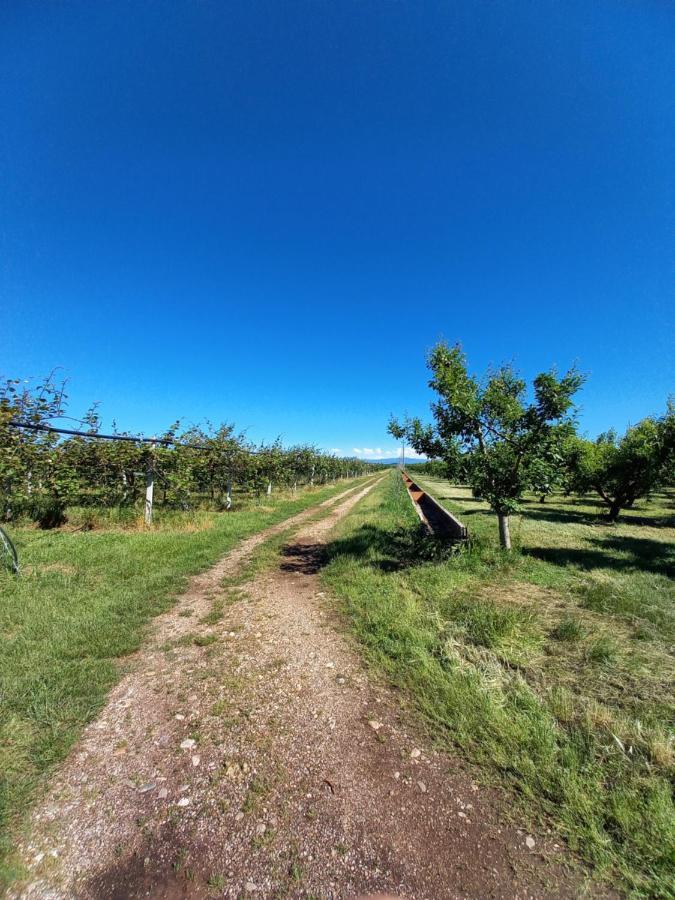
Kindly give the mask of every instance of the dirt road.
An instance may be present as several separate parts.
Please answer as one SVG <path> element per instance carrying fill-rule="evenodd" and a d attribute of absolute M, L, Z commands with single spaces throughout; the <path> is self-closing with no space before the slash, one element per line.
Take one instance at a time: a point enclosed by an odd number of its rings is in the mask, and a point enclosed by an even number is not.
<path fill-rule="evenodd" d="M 333 526 L 373 487 L 373 482 L 329 502 L 325 518 L 308 522 L 316 507 L 244 542 L 207 573 L 194 579 L 170 612 L 157 620 L 153 637 L 134 658 L 132 668 L 113 691 L 103 712 L 89 727 L 34 816 L 30 845 L 23 847 L 31 878 L 17 896 L 67 898 L 205 897 L 353 897 L 362 893 L 385 892 L 417 898 L 577 896 L 580 882 L 552 861 L 553 841 L 506 824 L 503 798 L 476 786 L 460 763 L 428 749 L 410 726 L 399 697 L 370 679 L 345 635 L 317 578 L 322 546 Z M 237 573 L 262 540 L 298 524 L 302 526 L 284 550 L 281 561 L 234 589 L 221 581 Z"/>

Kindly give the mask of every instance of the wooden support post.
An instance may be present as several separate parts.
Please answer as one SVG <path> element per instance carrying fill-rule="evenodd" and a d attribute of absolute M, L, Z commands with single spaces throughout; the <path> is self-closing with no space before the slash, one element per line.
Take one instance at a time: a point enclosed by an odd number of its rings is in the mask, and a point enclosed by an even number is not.
<path fill-rule="evenodd" d="M 145 525 L 151 525 L 153 520 L 154 477 L 154 453 L 155 443 L 151 443 L 151 454 L 149 460 L 146 476 L 145 518 Z"/>

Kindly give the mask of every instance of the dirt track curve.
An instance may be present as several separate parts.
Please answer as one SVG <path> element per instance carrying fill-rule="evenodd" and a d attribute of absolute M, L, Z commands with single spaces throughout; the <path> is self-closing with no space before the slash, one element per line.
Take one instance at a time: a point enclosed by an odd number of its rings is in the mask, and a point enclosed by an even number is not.
<path fill-rule="evenodd" d="M 477 787 L 461 763 L 427 749 L 411 728 L 398 696 L 371 679 L 344 635 L 316 576 L 329 530 L 374 486 L 374 482 L 322 504 L 329 514 L 314 522 L 317 506 L 243 542 L 208 572 L 193 579 L 171 611 L 156 620 L 154 632 L 60 771 L 32 820 L 30 844 L 22 848 L 31 879 L 14 896 L 61 898 L 297 897 L 348 898 L 364 893 L 387 892 L 411 898 L 507 898 L 579 896 L 580 882 L 551 859 L 558 846 L 542 835 L 531 836 L 506 823 L 501 795 Z M 234 603 L 221 579 L 237 573 L 259 543 L 293 526 L 302 526 L 282 553 L 282 562 L 247 581 Z M 200 624 L 220 595 L 227 598 L 222 620 Z"/>

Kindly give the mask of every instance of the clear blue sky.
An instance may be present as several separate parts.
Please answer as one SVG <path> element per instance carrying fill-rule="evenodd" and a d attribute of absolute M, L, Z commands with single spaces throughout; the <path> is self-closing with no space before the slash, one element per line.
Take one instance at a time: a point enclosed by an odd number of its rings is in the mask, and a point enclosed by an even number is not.
<path fill-rule="evenodd" d="M 39 2 L 3 0 L 0 17 L 0 373 L 26 378 L 62 365 L 69 378 L 74 413 L 100 399 L 106 421 L 151 433 L 176 418 L 232 420 L 256 439 L 311 440 L 327 448 L 392 448 L 385 429 L 389 412 L 427 413 L 425 354 L 438 337 L 462 342 L 475 369 L 512 359 L 526 375 L 576 361 L 591 377 L 581 396 L 582 425 L 590 434 L 661 411 L 673 386 L 673 267 L 675 126 L 675 6 L 665 0 L 430 2 L 286 0 L 224 2 Z"/>

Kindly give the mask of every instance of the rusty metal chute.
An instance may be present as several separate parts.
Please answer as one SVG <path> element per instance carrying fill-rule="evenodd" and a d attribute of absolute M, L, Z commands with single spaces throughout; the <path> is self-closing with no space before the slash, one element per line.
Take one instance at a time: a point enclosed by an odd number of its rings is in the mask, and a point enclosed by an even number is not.
<path fill-rule="evenodd" d="M 464 540 L 468 539 L 468 528 L 448 511 L 434 498 L 427 493 L 414 482 L 405 470 L 401 470 L 402 478 L 415 509 L 421 521 L 430 534 L 453 541 Z"/>

